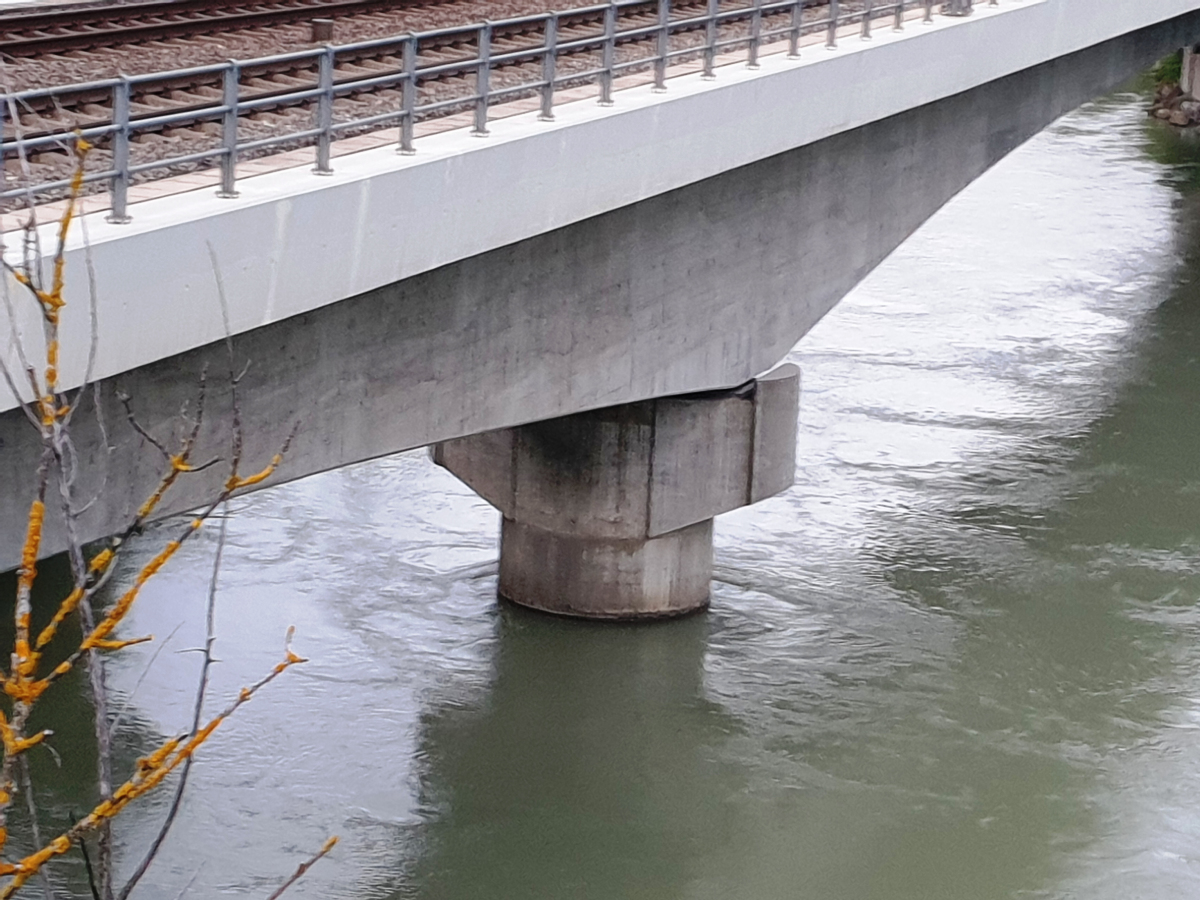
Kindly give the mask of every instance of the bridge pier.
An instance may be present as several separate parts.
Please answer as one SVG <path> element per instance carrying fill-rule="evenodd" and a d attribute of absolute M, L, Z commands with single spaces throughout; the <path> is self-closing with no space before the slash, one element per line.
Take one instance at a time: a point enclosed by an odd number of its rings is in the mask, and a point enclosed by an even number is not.
<path fill-rule="evenodd" d="M 432 449 L 433 460 L 449 470 L 502 512 L 499 594 L 512 602 L 553 613 L 595 619 L 635 619 L 679 615 L 707 607 L 712 577 L 712 517 L 779 493 L 793 483 L 800 374 L 795 366 L 785 365 L 739 388 L 630 403 L 438 443 Z"/>

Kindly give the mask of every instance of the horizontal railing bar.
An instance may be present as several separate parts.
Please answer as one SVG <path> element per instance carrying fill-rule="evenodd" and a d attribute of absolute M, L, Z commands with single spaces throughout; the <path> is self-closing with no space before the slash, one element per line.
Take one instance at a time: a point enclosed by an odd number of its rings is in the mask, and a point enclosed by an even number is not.
<path fill-rule="evenodd" d="M 37 185 L 30 187 L 15 188 L 0 192 L 0 199 L 7 199 L 41 193 L 48 191 L 70 187 L 75 179 L 69 178 L 53 182 Z M 107 170 L 105 171 L 85 174 L 81 183 L 92 183 L 110 178 L 117 174 L 116 170 Z"/>
<path fill-rule="evenodd" d="M 35 150 L 41 147 L 69 144 L 73 145 L 75 140 L 80 137 L 90 141 L 94 138 L 104 137 L 118 130 L 118 126 L 111 124 L 106 124 L 76 131 L 64 132 L 59 132 L 18 141 L 5 141 L 4 146 L 18 146 L 26 150 Z"/>
<path fill-rule="evenodd" d="M 391 83 L 401 84 L 409 77 L 405 72 L 395 72 L 350 82 L 334 82 L 333 91 L 335 96 L 351 93 L 365 88 L 380 86 Z"/>
<path fill-rule="evenodd" d="M 77 83 L 57 87 L 29 89 L 2 95 L 4 99 L 19 103 L 29 100 L 56 97 L 65 93 L 80 93 L 86 91 L 92 91 L 109 90 L 120 83 L 120 79 L 106 79 L 101 81 Z M 4 114 L 7 119 L 9 110 L 5 109 Z M 156 77 L 161 77 L 161 73 L 155 73 Z"/>
<path fill-rule="evenodd" d="M 412 39 L 420 40 L 461 34 L 473 36 L 478 30 L 478 24 L 431 30 L 343 45 L 331 45 L 335 53 L 349 53 L 392 45 L 402 46 L 405 41 Z M 111 79 L 19 91 L 3 96 L 16 102 L 112 88 L 122 79 Z M 228 68 L 229 62 L 132 76 L 125 79 L 132 85 L 142 85 L 201 76 L 219 74 Z M 325 52 L 324 47 L 236 61 L 236 65 L 242 69 L 317 59 Z M 542 23 L 552 17 L 549 12 L 493 21 L 495 27 Z M 671 32 L 708 23 L 708 16 L 703 14 L 671 19 L 668 26 Z M 563 11 L 553 15 L 560 21 L 577 16 L 602 14 L 608 7 L 608 3 Z M 727 21 L 754 15 L 754 6 L 742 6 L 717 12 L 717 21 Z M 599 32 L 594 36 L 558 44 L 559 52 L 592 43 L 604 43 L 604 34 Z M 762 12 L 790 10 L 795 5 L 789 0 L 776 0 L 763 5 Z M 653 33 L 659 26 L 645 26 L 625 31 L 617 31 L 617 38 Z M 871 10 L 872 17 L 883 19 L 894 13 L 896 3 L 888 3 Z M 852 24 L 863 17 L 863 11 L 848 12 L 838 16 L 839 24 Z M 617 0 L 614 4 L 618 9 L 650 5 L 648 0 Z M 803 29 L 817 31 L 833 22 L 827 17 L 803 24 Z M 905 0 L 905 9 L 920 9 L 924 0 Z M 457 61 L 463 65 L 478 64 L 478 59 Z"/>
<path fill-rule="evenodd" d="M 521 93 L 530 94 L 543 88 L 547 85 L 545 81 L 535 81 L 518 85 L 508 86 L 490 91 L 490 96 L 494 98 L 507 96 Z"/>
<path fill-rule="evenodd" d="M 388 121 L 401 121 L 410 114 L 404 110 L 399 110 L 378 114 L 360 119 L 350 120 L 332 125 L 330 130 L 336 133 L 353 129 L 353 128 L 366 126 Z"/>
<path fill-rule="evenodd" d="M 424 113 L 435 112 L 444 109 L 450 109 L 456 107 L 466 107 L 473 103 L 477 98 L 474 96 L 469 95 L 464 97 L 453 98 L 428 104 L 418 105 L 414 107 L 414 115 Z"/>
<path fill-rule="evenodd" d="M 278 135 L 238 144 L 237 149 L 239 153 L 245 150 L 251 150 L 296 141 L 318 136 L 322 133 L 321 129 L 315 128 L 299 132 L 290 133 L 286 135 Z"/>
<path fill-rule="evenodd" d="M 276 94 L 271 94 L 267 96 L 245 100 L 239 100 L 237 107 L 239 113 L 245 111 L 253 111 L 277 105 L 283 102 L 298 102 L 323 95 L 324 91 L 318 87 L 314 87 L 291 92 Z"/>
<path fill-rule="evenodd" d="M 203 66 L 180 70 L 169 73 L 169 79 L 158 73 L 147 73 L 140 75 L 127 76 L 127 81 L 132 85 L 151 83 L 161 80 L 171 80 L 197 77 L 220 74 L 228 67 L 229 63 L 216 63 Z"/>
<path fill-rule="evenodd" d="M 157 127 L 163 127 L 182 122 L 190 122 L 219 117 L 227 111 L 227 107 L 221 105 L 212 107 L 203 107 L 182 112 L 172 113 L 166 113 L 155 117 L 132 119 L 129 124 L 129 128 L 132 133 Z M 117 126 L 109 126 L 115 130 Z M 74 132 L 67 132 L 71 136 Z"/>
<path fill-rule="evenodd" d="M 325 48 L 309 49 L 289 53 L 237 61 L 237 65 L 242 69 L 271 65 L 272 66 L 280 64 L 305 60 L 316 60 L 326 52 Z"/>

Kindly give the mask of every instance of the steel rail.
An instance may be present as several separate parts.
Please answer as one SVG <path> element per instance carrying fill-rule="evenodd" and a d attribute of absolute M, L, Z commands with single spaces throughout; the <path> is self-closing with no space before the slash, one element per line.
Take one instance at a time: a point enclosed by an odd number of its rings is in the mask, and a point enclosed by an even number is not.
<path fill-rule="evenodd" d="M 365 12 L 432 5 L 436 0 L 302 0 L 255 0 L 239 3 L 234 0 L 168 0 L 159 2 L 65 10 L 54 10 L 0 16 L 0 47 L 8 56 L 29 57 L 51 53 L 134 43 L 308 20 L 314 17 L 336 17 Z"/>

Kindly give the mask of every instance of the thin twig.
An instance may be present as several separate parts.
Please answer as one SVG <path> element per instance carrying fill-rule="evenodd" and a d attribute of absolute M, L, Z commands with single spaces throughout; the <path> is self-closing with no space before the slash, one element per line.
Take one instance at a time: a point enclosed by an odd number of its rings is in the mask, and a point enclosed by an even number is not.
<path fill-rule="evenodd" d="M 101 390 L 99 383 L 92 383 L 92 401 L 96 416 L 97 424 L 105 452 L 104 457 L 105 467 L 101 483 L 90 500 L 77 510 L 78 514 L 82 515 L 93 506 L 106 491 L 111 469 L 109 461 L 115 448 L 111 444 L 103 414 Z"/>
<path fill-rule="evenodd" d="M 28 373 L 32 368 L 21 339 L 15 310 L 9 290 L 7 279 L 0 277 L 0 298 L 3 302 L 10 326 L 10 342 L 15 350 L 23 372 Z M 2 367 L 5 379 L 16 400 L 25 408 L 26 404 L 16 386 L 15 381 L 6 364 Z M 33 398 L 28 402 L 27 413 L 35 427 L 40 430 L 40 422 L 32 412 L 32 404 L 36 403 L 39 396 L 39 392 L 36 383 L 33 386 Z M 3 262 L 3 267 L 6 271 L 12 268 Z"/>
<path fill-rule="evenodd" d="M 76 403 L 71 405 L 64 419 L 64 427 L 68 426 L 77 406 L 82 400 L 91 381 L 98 348 L 99 333 L 98 316 L 98 292 L 92 248 L 88 233 L 87 219 L 81 208 L 79 219 L 83 244 L 89 291 L 90 338 L 88 355 L 84 375 L 76 397 Z"/>
<path fill-rule="evenodd" d="M 126 416 L 129 423 L 136 432 L 155 447 L 169 463 L 171 455 L 164 445 L 143 428 L 137 420 L 132 409 L 130 396 L 122 391 L 117 391 L 116 395 L 126 411 Z"/>
<path fill-rule="evenodd" d="M 204 866 L 204 863 L 202 863 L 195 871 L 189 880 L 177 894 L 173 900 L 181 900 L 190 889 L 197 879 Z"/>
<path fill-rule="evenodd" d="M 84 861 L 85 870 L 93 900 L 100 900 L 100 893 L 96 882 L 95 871 L 86 844 L 86 840 L 80 840 L 79 844 L 82 857 Z"/>
<path fill-rule="evenodd" d="M 204 703 L 208 685 L 210 669 L 213 662 L 212 650 L 215 642 L 215 606 L 220 569 L 226 541 L 228 517 L 227 512 L 220 517 L 220 525 L 206 605 L 206 634 L 201 669 L 195 697 L 193 718 L 189 738 L 194 737 L 201 727 Z M 190 756 L 183 764 L 172 802 L 165 819 L 142 861 L 134 871 L 125 885 L 117 894 L 117 900 L 126 900 L 132 890 L 148 869 L 156 857 L 171 828 L 181 806 L 194 758 Z"/>
<path fill-rule="evenodd" d="M 21 765 L 22 789 L 25 794 L 30 818 L 31 832 L 35 846 L 41 846 L 42 842 L 39 817 L 31 779 L 28 756 L 23 754 L 20 759 Z M 39 874 L 44 896 L 48 900 L 54 900 L 55 895 L 46 872 L 44 868 Z"/>
<path fill-rule="evenodd" d="M 272 893 L 266 900 L 276 900 L 291 886 L 297 881 L 318 861 L 332 850 L 339 840 L 338 836 L 332 836 L 325 843 L 319 852 L 305 862 L 301 863 L 291 877 Z"/>
<path fill-rule="evenodd" d="M 11 95 L 11 91 L 6 91 L 8 98 L 8 120 L 12 124 L 16 141 L 18 159 L 22 174 L 23 181 L 26 187 L 25 196 L 26 203 L 30 218 L 30 224 L 25 227 L 34 232 L 33 244 L 38 260 L 41 256 L 40 239 L 36 233 L 36 206 L 33 189 L 34 181 L 23 141 L 23 132 L 16 104 Z"/>
<path fill-rule="evenodd" d="M 132 704 L 142 684 L 159 656 L 166 648 L 184 623 L 180 622 L 164 640 L 158 642 L 154 651 L 125 700 L 121 709 L 113 719 L 111 729 L 115 734 L 124 722 L 125 716 Z"/>

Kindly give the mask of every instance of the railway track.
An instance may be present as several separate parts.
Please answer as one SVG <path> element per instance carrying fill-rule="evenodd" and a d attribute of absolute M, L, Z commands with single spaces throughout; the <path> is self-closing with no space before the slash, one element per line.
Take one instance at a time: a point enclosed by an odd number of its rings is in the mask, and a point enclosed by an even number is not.
<path fill-rule="evenodd" d="M 336 18 L 368 12 L 432 4 L 430 0 L 266 0 L 262 2 L 237 3 L 230 0 L 165 0 L 121 6 L 105 6 L 18 12 L 0 15 L 0 50 L 7 56 L 18 58 L 200 35 L 210 35 L 217 32 L 309 21 L 314 18 Z"/>
<path fill-rule="evenodd" d="M 69 85 L 60 92 L 25 105 L 21 132 L 27 138 L 112 122 L 111 90 L 72 89 Z M 196 111 L 199 125 L 204 111 L 223 99 L 220 77 L 186 75 L 176 79 L 166 78 L 135 88 L 131 98 L 131 120 L 136 122 L 174 113 Z M 266 106 L 258 112 L 277 112 L 291 108 L 310 110 L 314 100 L 288 101 L 287 95 L 317 86 L 318 66 L 313 60 L 253 63 L 244 68 L 239 87 L 239 101 L 261 101 L 281 97 L 278 106 Z M 402 64 L 397 47 L 382 46 L 339 56 L 334 73 L 335 86 L 398 72 Z M 542 42 L 542 30 L 519 25 L 498 28 L 492 38 L 493 55 L 529 51 L 529 58 L 512 60 L 499 68 L 501 79 L 530 74 L 523 70 L 538 59 L 537 51 Z M 471 60 L 478 51 L 473 31 L 465 28 L 460 34 L 436 35 L 421 42 L 417 62 L 420 69 Z M 603 16 L 591 13 L 567 21 L 559 30 L 559 41 L 564 43 L 602 36 Z M 621 10 L 621 28 L 639 28 L 655 22 L 656 0 Z M 469 74 L 441 77 L 423 85 L 447 99 L 455 85 L 462 85 L 464 96 L 470 93 Z M 672 18 L 682 20 L 699 13 L 707 5 L 701 0 L 673 4 Z M 355 100 L 374 94 L 390 100 L 397 89 L 383 85 L 356 93 Z M 722 0 L 722 9 L 744 7 L 743 0 Z M 8 141 L 16 137 L 12 123 L 6 123 L 5 136 Z M 173 132 L 188 127 L 187 123 L 172 123 Z M 645 38 L 626 41 L 621 44 L 647 44 Z M 587 50 L 570 55 L 588 56 Z"/>
<path fill-rule="evenodd" d="M 134 134 L 127 151 L 135 181 L 213 166 L 212 152 L 222 146 L 222 117 L 227 89 L 220 66 L 130 81 L 127 116 Z M 320 114 L 321 64 L 314 51 L 242 63 L 236 80 L 238 145 L 255 145 L 237 156 L 241 160 L 315 142 L 313 128 Z M 33 152 L 18 153 L 16 142 L 108 126 L 119 118 L 114 82 L 37 91 L 21 96 L 16 123 L 7 109 L 2 134 L 9 182 L 47 184 L 66 179 L 73 164 L 68 139 L 40 143 Z M 396 112 L 403 104 L 404 36 L 336 49 L 328 76 L 335 91 L 328 112 L 330 121 L 343 128 L 339 136 L 396 125 Z M 631 66 L 651 67 L 658 51 L 654 29 L 661 24 L 658 0 L 621 4 L 617 21 L 609 25 L 601 6 L 557 18 L 557 86 L 569 86 L 574 76 L 586 81 L 603 63 L 602 45 L 606 27 L 614 28 L 613 62 L 624 72 Z M 471 109 L 478 95 L 478 60 L 481 52 L 480 23 L 420 34 L 413 62 L 421 99 L 415 119 Z M 487 54 L 498 61 L 488 68 L 492 93 L 510 98 L 536 93 L 544 72 L 545 16 L 489 25 Z M 713 0 L 686 0 L 669 4 L 670 49 L 678 62 L 689 52 L 700 55 L 706 40 L 712 40 L 701 20 Z M 724 16 L 719 35 L 725 42 L 745 40 L 755 14 L 765 33 L 785 29 L 792 13 L 782 9 L 756 14 L 754 0 L 718 0 L 715 6 Z M 89 159 L 89 171 L 104 172 L 115 166 L 112 132 L 101 137 Z M 207 154 L 208 158 L 148 171 L 154 161 Z M 814 2 L 802 11 L 811 23 L 829 14 Z M 382 121 L 358 127 L 355 123 L 374 119 Z M 277 138 L 298 135 L 290 144 Z M 842 4 L 848 18 L 855 10 Z"/>
<path fill-rule="evenodd" d="M 112 120 L 110 89 L 73 89 L 68 85 L 62 92 L 25 105 L 22 133 L 27 137 L 102 124 Z M 166 78 L 135 88 L 131 100 L 131 120 L 135 122 L 160 116 L 166 112 L 201 112 L 222 100 L 222 85 L 219 77 L 186 75 L 178 78 Z M 245 67 L 239 85 L 240 101 L 259 101 L 280 96 L 279 106 L 266 109 L 311 108 L 312 100 L 287 101 L 286 95 L 317 86 L 318 64 L 309 60 L 253 63 Z M 335 86 L 399 71 L 402 62 L 396 47 L 383 46 L 340 56 L 334 74 Z M 465 29 L 460 35 L 436 36 L 421 42 L 417 63 L 420 69 L 469 60 L 478 49 L 472 45 L 472 34 Z M 526 49 L 532 52 L 540 45 L 541 33 L 518 27 L 499 29 L 492 39 L 496 54 Z M 569 23 L 560 33 L 563 41 L 595 36 L 602 17 L 593 14 Z M 654 0 L 647 0 L 643 9 L 627 13 L 622 22 L 641 25 L 655 12 Z M 386 85 L 365 90 L 359 94 L 387 94 L 395 90 Z M 682 15 L 702 7 L 698 1 L 676 7 Z M 10 141 L 16 134 L 10 122 L 4 132 Z M 441 84 L 451 84 L 463 78 L 442 77 Z M 521 67 L 520 59 L 503 68 Z M 176 130 L 187 125 L 178 123 L 172 126 Z"/>

